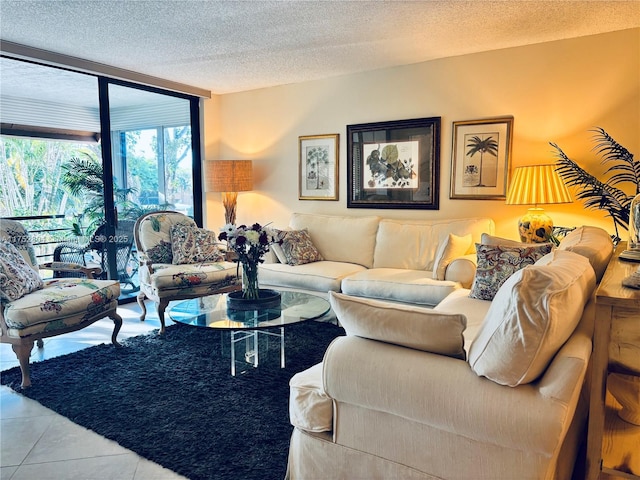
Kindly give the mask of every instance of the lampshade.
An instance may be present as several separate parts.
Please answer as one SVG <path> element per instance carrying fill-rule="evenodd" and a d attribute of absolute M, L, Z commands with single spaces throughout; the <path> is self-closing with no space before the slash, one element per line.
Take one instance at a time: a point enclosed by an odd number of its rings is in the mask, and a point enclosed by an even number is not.
<path fill-rule="evenodd" d="M 223 203 L 225 210 L 225 220 L 226 224 L 235 224 L 237 203 L 237 192 L 245 191 L 249 191 L 253 189 L 252 167 L 252 160 L 218 160 L 207 162 L 205 173 L 205 190 L 213 192 L 221 192 Z"/>
<path fill-rule="evenodd" d="M 206 191 L 215 192 L 232 192 L 249 191 L 253 189 L 252 164 L 252 160 L 216 160 L 214 161 L 207 161 L 205 172 L 205 187 Z"/>
<path fill-rule="evenodd" d="M 530 166 L 517 167 L 507 193 L 506 204 L 511 205 L 534 205 L 518 222 L 518 230 L 521 241 L 527 243 L 545 242 L 553 239 L 553 223 L 551 219 L 542 208 L 538 208 L 538 204 L 550 204 L 571 203 L 572 199 L 568 190 L 557 172 L 554 165 L 534 165 Z"/>
<path fill-rule="evenodd" d="M 556 165 L 535 165 L 529 166 L 517 167 L 507 193 L 506 202 L 507 205 L 526 205 L 551 204 L 571 203 L 572 201 L 569 191 L 556 171 Z"/>

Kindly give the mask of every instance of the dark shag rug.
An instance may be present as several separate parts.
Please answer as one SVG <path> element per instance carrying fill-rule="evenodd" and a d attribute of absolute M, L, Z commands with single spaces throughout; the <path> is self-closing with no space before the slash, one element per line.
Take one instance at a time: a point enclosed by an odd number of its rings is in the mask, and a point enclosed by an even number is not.
<path fill-rule="evenodd" d="M 279 368 L 279 342 L 272 338 L 269 345 L 261 345 L 259 366 L 235 377 L 230 376 L 229 334 L 181 325 L 170 326 L 163 337 L 153 333 L 121 341 L 123 348 L 102 344 L 74 353 L 33 364 L 31 370 L 33 386 L 20 392 L 79 424 L 117 442 L 121 445 L 192 480 L 264 479 L 283 479 L 285 474 L 291 427 L 288 416 L 289 380 L 294 374 L 320 362 L 329 343 L 345 331 L 333 324 L 310 321 L 287 327 L 285 336 L 286 368 Z M 20 373 L 18 367 L 2 372 L 1 382 L 19 391 Z M 264 358 L 263 349 L 267 349 L 268 357 Z"/>

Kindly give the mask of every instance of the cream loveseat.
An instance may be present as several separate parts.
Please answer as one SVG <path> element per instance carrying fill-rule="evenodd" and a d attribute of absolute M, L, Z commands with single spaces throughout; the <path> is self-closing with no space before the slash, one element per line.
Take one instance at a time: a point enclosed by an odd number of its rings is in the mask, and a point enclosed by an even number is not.
<path fill-rule="evenodd" d="M 569 234 L 555 250 L 512 274 L 497 290 L 492 301 L 469 297 L 473 289 L 458 289 L 432 309 L 330 293 L 331 305 L 348 335 L 337 339 L 328 347 L 323 362 L 291 378 L 290 416 L 294 429 L 291 439 L 287 479 L 425 479 L 486 480 L 570 479 L 580 442 L 584 439 L 585 420 L 588 409 L 585 380 L 591 352 L 594 317 L 593 298 L 595 288 L 614 250 L 608 233 L 593 227 L 582 227 Z M 500 244 L 500 239 L 487 236 L 483 240 Z"/>
<path fill-rule="evenodd" d="M 259 270 L 260 286 L 282 290 L 306 291 L 327 296 L 329 291 L 342 292 L 350 295 L 431 306 L 436 305 L 456 289 L 470 286 L 475 274 L 474 243 L 479 241 L 483 233 L 494 234 L 495 224 L 490 218 L 475 218 L 440 221 L 414 221 L 383 219 L 377 216 L 354 217 L 293 213 L 286 230 L 272 229 L 275 237 L 284 242 L 272 246 L 273 252 Z"/>

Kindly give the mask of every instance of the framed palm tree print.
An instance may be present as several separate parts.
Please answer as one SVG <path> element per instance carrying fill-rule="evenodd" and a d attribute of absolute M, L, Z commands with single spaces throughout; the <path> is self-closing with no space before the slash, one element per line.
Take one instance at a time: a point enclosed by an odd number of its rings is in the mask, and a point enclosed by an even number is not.
<path fill-rule="evenodd" d="M 505 199 L 508 185 L 509 165 L 511 155 L 513 120 L 513 116 L 506 116 L 486 119 L 453 122 L 453 133 L 450 198 L 455 199 Z"/>
<path fill-rule="evenodd" d="M 326 135 L 299 136 L 299 200 L 338 200 L 339 156 L 339 134 L 324 134 Z"/>

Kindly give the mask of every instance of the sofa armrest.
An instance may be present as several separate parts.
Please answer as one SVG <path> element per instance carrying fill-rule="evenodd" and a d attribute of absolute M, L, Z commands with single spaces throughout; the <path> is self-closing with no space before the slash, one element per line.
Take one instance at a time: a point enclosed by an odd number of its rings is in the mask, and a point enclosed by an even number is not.
<path fill-rule="evenodd" d="M 561 443 L 571 422 L 583 383 L 590 353 L 590 341 L 586 335 L 577 335 L 570 340 L 557 355 L 545 375 L 536 382 L 516 387 L 506 387 L 476 375 L 465 361 L 357 337 L 340 337 L 329 346 L 324 359 L 323 380 L 324 390 L 337 404 L 345 403 L 402 417 L 478 441 L 551 455 Z"/>
<path fill-rule="evenodd" d="M 39 269 L 46 269 L 59 272 L 79 273 L 85 275 L 87 278 L 92 279 L 101 274 L 103 270 L 99 267 L 86 267 L 82 265 L 74 263 L 66 262 L 59 262 L 56 261 L 52 262 L 47 262 L 39 265 Z"/>
<path fill-rule="evenodd" d="M 460 282 L 463 288 L 470 288 L 475 277 L 477 262 L 477 256 L 475 253 L 456 258 L 451 261 L 447 267 L 445 273 L 445 280 Z"/>

